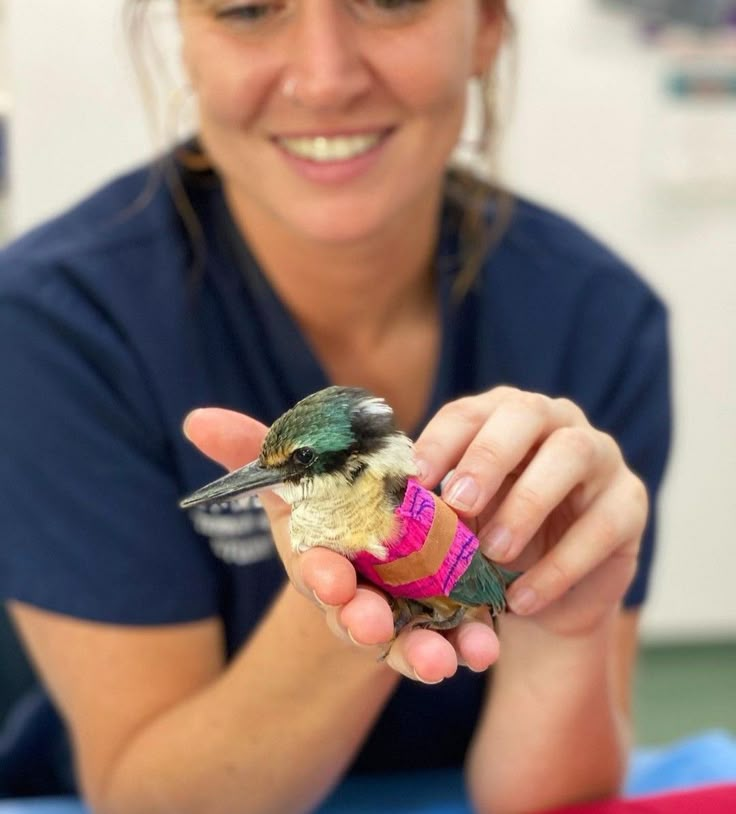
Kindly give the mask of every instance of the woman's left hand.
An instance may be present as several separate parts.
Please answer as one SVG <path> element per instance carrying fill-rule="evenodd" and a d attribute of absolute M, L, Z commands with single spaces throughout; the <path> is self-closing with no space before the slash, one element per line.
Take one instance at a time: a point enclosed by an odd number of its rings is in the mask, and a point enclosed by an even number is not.
<path fill-rule="evenodd" d="M 555 635 L 572 636 L 589 634 L 616 612 L 635 572 L 640 541 L 647 518 L 648 500 L 644 483 L 629 470 L 614 439 L 591 426 L 582 411 L 571 401 L 499 386 L 481 395 L 459 399 L 444 406 L 427 426 L 416 443 L 416 457 L 421 463 L 423 485 L 433 488 L 454 467 L 454 472 L 443 488 L 443 498 L 476 528 L 484 552 L 493 561 L 525 572 L 508 591 L 509 606 L 516 615 L 525 616 Z"/>

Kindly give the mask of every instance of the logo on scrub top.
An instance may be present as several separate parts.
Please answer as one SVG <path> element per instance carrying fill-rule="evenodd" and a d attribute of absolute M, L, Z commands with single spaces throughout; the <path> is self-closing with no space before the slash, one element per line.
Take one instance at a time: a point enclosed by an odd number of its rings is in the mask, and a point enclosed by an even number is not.
<path fill-rule="evenodd" d="M 208 538 L 210 547 L 214 555 L 227 564 L 242 566 L 256 563 L 277 556 L 266 514 L 257 495 L 221 503 L 195 507 L 189 510 L 189 516 L 196 532 Z"/>

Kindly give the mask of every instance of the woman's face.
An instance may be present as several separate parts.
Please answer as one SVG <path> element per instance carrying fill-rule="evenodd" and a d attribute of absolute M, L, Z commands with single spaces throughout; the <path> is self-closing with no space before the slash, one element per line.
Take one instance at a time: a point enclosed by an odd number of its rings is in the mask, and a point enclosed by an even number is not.
<path fill-rule="evenodd" d="M 385 229 L 411 223 L 411 217 L 436 198 L 446 164 L 463 126 L 467 80 L 488 68 L 497 51 L 502 27 L 497 0 L 180 0 L 185 63 L 198 101 L 200 132 L 205 147 L 239 212 L 275 223 L 312 240 L 338 242 L 366 239 Z"/>

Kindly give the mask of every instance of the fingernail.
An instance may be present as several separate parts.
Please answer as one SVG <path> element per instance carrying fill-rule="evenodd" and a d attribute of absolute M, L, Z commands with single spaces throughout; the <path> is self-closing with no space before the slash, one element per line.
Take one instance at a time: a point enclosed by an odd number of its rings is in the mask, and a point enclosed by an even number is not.
<path fill-rule="evenodd" d="M 183 422 L 182 427 L 182 431 L 185 437 L 189 440 L 191 440 L 188 429 L 191 420 L 194 414 L 198 412 L 200 408 L 196 408 L 188 413 Z"/>
<path fill-rule="evenodd" d="M 426 461 L 419 459 L 415 460 L 416 472 L 416 476 L 419 481 L 423 482 L 426 480 L 429 473 L 429 466 Z"/>
<path fill-rule="evenodd" d="M 413 673 L 416 680 L 426 685 L 435 685 L 440 683 L 445 679 L 441 678 L 434 681 L 430 681 L 423 678 L 414 668 Z"/>
<path fill-rule="evenodd" d="M 326 603 L 319 597 L 313 588 L 311 592 L 314 600 L 318 605 L 321 609 L 326 610 L 332 608 L 338 607 L 340 606 L 330 605 Z"/>
<path fill-rule="evenodd" d="M 483 538 L 483 549 L 485 554 L 491 559 L 503 559 L 509 551 L 512 540 L 512 536 L 510 530 L 504 526 L 494 525 Z"/>
<path fill-rule="evenodd" d="M 526 614 L 531 612 L 536 604 L 538 598 L 536 593 L 532 588 L 526 587 L 522 587 L 513 592 L 509 599 L 510 606 L 513 612 L 521 615 Z"/>
<path fill-rule="evenodd" d="M 350 628 L 345 628 L 348 637 L 353 645 L 360 647 L 365 647 L 367 646 L 364 642 L 359 642 L 354 636 Z"/>
<path fill-rule="evenodd" d="M 445 499 L 447 503 L 462 511 L 466 511 L 471 510 L 477 499 L 479 494 L 479 489 L 477 484 L 473 478 L 469 476 L 462 477 L 451 486 Z"/>

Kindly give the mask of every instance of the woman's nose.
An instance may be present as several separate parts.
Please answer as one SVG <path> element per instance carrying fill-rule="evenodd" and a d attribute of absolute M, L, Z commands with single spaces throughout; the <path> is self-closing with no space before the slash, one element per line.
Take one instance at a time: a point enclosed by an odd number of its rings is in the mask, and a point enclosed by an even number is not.
<path fill-rule="evenodd" d="M 285 71 L 285 81 L 294 87 L 294 96 L 301 105 L 318 110 L 327 110 L 344 108 L 371 88 L 372 74 L 361 53 L 361 27 L 341 0 L 309 0 L 300 4 L 300 9 L 293 23 L 289 57 Z"/>

